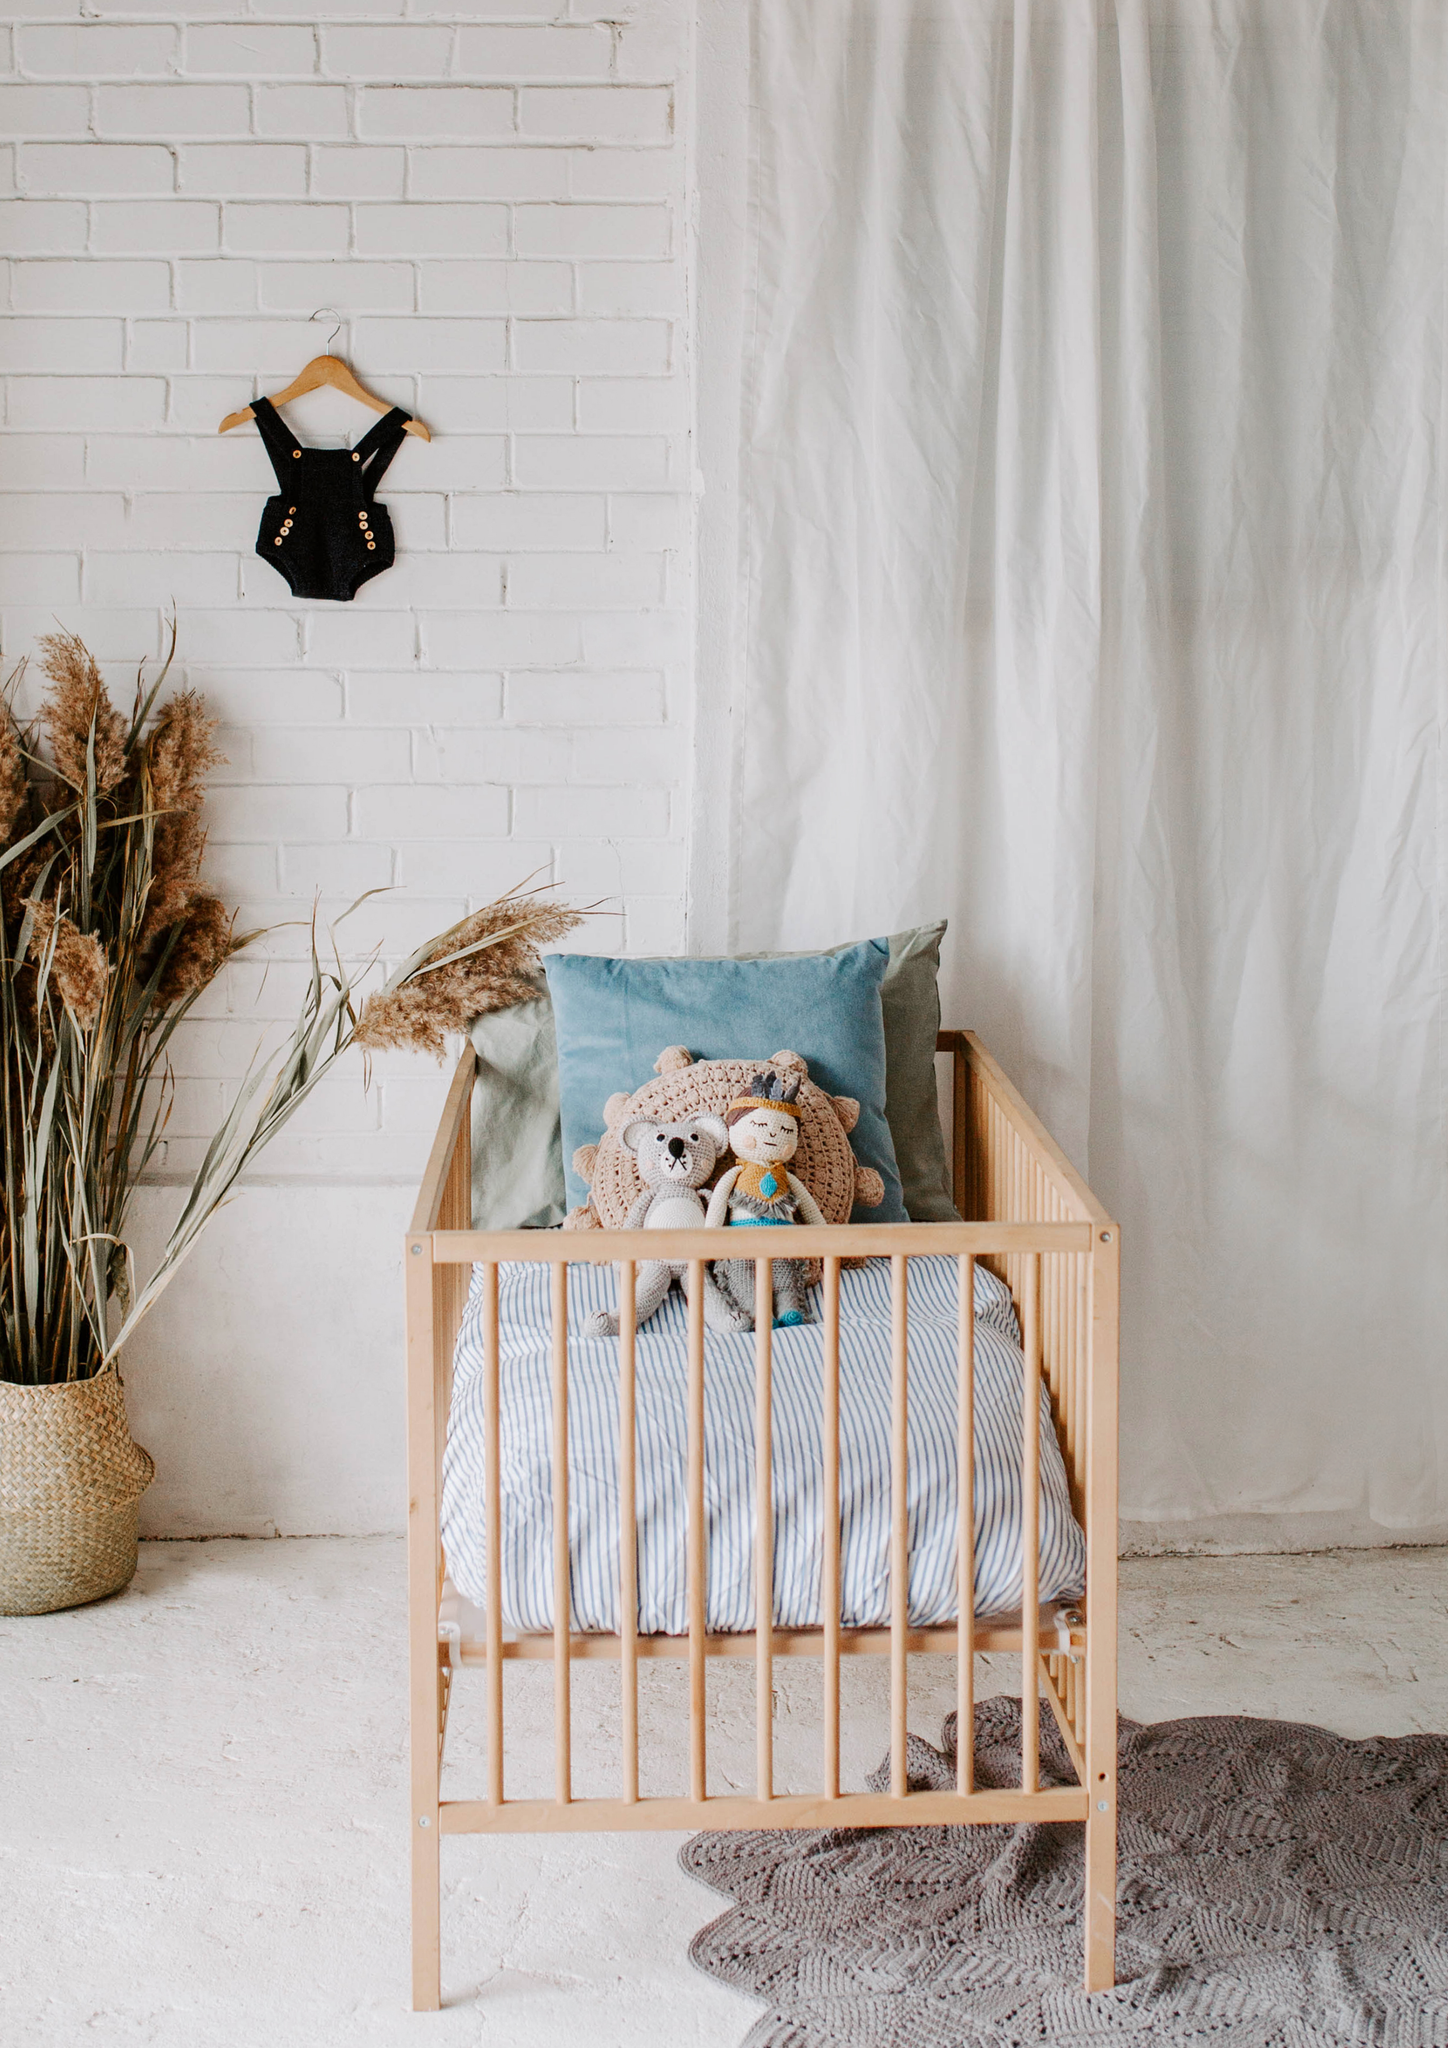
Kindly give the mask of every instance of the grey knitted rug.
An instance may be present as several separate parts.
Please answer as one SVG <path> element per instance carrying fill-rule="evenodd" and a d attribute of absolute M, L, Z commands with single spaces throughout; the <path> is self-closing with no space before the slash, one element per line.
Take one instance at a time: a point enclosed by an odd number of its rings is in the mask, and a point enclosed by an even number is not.
<path fill-rule="evenodd" d="M 696 1937 L 690 1955 L 700 1970 L 767 2005 L 743 2048 L 970 2048 L 1025 2043 L 1085 2048 L 1109 2036 L 1237 2048 L 1448 2048 L 1448 1736 L 1348 1741 L 1309 1726 L 1225 1716 L 1121 1727 L 1117 1988 L 1087 1997 L 1080 1989 L 1081 1825 L 696 1835 L 680 1852 L 684 1870 L 737 1902 Z M 977 1782 L 1019 1783 L 1019 1701 L 993 1698 L 976 1709 Z M 954 1716 L 946 1723 L 943 1753 L 910 1737 L 911 1785 L 954 1785 Z M 1051 1719 L 1044 1715 L 1042 1783 L 1075 1783 Z"/>

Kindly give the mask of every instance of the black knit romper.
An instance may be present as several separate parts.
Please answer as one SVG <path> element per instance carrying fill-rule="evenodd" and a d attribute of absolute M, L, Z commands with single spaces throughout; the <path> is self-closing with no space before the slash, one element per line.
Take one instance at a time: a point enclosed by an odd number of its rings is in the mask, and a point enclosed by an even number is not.
<path fill-rule="evenodd" d="M 395 406 L 350 450 L 303 448 L 291 434 L 268 399 L 256 399 L 252 410 L 277 476 L 281 494 L 266 501 L 255 551 L 283 574 L 294 596 L 349 601 L 365 581 L 393 564 L 396 552 L 387 508 L 375 503 L 375 489 L 403 438 L 410 415 Z"/>

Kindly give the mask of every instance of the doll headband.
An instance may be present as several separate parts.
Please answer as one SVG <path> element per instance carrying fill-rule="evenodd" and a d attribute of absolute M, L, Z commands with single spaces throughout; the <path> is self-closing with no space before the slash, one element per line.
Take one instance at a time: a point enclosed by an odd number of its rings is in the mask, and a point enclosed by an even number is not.
<path fill-rule="evenodd" d="M 728 1112 L 729 1120 L 759 1108 L 780 1110 L 798 1119 L 802 1118 L 804 1108 L 797 1100 L 799 1083 L 797 1078 L 786 1084 L 778 1074 L 760 1072 L 751 1077 L 747 1092 L 732 1102 Z"/>

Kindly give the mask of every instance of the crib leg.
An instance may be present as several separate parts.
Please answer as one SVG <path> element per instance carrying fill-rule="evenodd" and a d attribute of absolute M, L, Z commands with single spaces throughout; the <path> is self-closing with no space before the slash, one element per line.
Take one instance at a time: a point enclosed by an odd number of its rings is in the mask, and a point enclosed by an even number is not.
<path fill-rule="evenodd" d="M 1086 1510 L 1088 1632 L 1085 1663 L 1086 1711 L 1085 1763 L 1088 1800 L 1084 1864 L 1085 1987 L 1088 1992 L 1110 1988 L 1115 1982 L 1115 1920 L 1118 1734 L 1117 1711 L 1117 1377 L 1120 1232 L 1112 1224 L 1096 1232 L 1088 1279 L 1090 1309 L 1088 1365 L 1091 1394 L 1087 1437 Z"/>
<path fill-rule="evenodd" d="M 1116 1816 L 1114 1796 L 1105 1801 L 1106 1812 L 1098 1810 L 1102 1802 L 1094 1797 L 1085 1827 L 1084 1956 L 1084 1989 L 1089 1992 L 1112 1988 L 1115 1978 Z"/>
<path fill-rule="evenodd" d="M 435 1823 L 428 1828 L 415 1827 L 412 1848 L 412 2004 L 415 2011 L 439 2011 L 441 2004 L 440 1977 L 440 1866 L 438 1832 Z"/>
<path fill-rule="evenodd" d="M 415 2011 L 440 2009 L 440 1871 L 439 1842 L 441 1762 L 451 1671 L 438 1637 L 438 1602 L 442 1581 L 439 1511 L 442 1432 L 447 1412 L 450 1362 L 461 1304 L 457 1275 L 466 1288 L 467 1269 L 434 1265 L 429 1237 L 410 1237 L 404 1261 L 407 1311 L 407 1447 L 409 1498 L 407 1540 L 409 1659 L 409 1824 L 412 1883 L 412 2000 Z M 466 1136 L 451 1169 L 467 1190 Z"/>
<path fill-rule="evenodd" d="M 430 1726 L 427 1719 L 416 1715 L 413 1722 L 411 1848 L 412 2005 L 415 2012 L 440 2010 L 440 1743 L 437 1736 L 446 1716 L 446 1675 L 440 1663 L 435 1663 L 435 1707 Z"/>

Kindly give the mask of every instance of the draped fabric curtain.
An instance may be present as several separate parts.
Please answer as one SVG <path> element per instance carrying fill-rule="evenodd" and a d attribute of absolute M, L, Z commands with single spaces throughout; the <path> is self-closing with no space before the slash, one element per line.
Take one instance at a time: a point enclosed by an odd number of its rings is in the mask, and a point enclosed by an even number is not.
<path fill-rule="evenodd" d="M 736 947 L 827 943 L 949 914 L 945 1013 L 981 1030 L 1124 1225 L 1123 1513 L 1155 1520 L 1316 1510 L 1408 1531 L 1448 1520 L 1448 1252 L 1443 1085 L 1444 719 L 1444 8 L 1427 0 L 756 0 L 752 28 L 746 306 L 739 467 L 738 645 L 728 770 L 728 937 Z"/>

